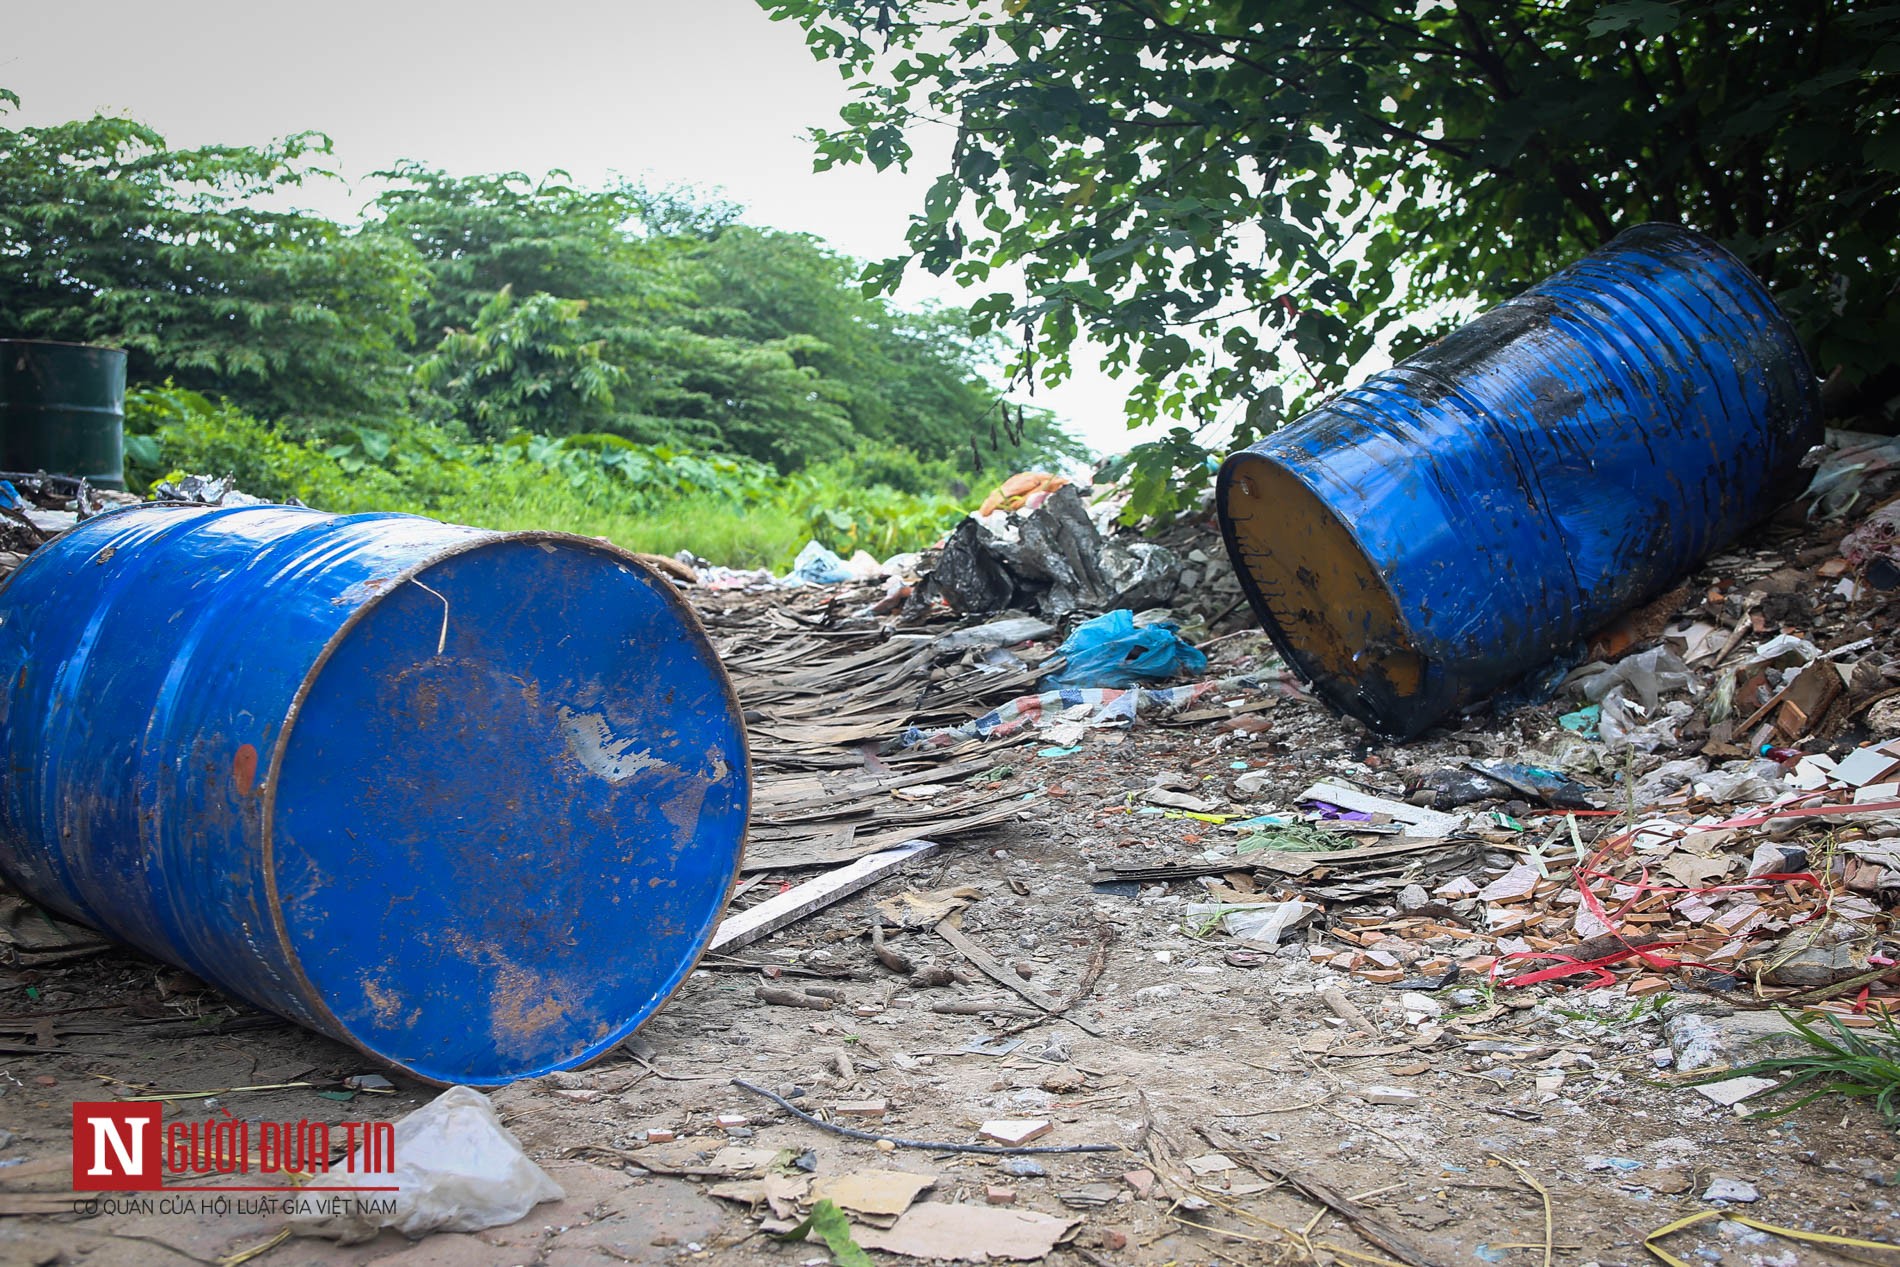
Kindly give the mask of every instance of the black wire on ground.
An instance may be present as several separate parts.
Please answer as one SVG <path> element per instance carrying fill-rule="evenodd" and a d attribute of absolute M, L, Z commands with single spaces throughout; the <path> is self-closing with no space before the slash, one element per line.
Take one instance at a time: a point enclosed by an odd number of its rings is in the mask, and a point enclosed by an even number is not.
<path fill-rule="evenodd" d="M 1122 1151 L 1121 1146 L 1112 1144 L 1088 1144 L 1057 1146 L 1030 1146 L 979 1145 L 909 1139 L 874 1133 L 837 1125 L 817 1117 L 798 1108 L 781 1096 L 749 1082 L 735 1078 L 731 1084 L 769 1100 L 808 1124 L 838 1135 L 872 1142 L 887 1141 L 895 1146 L 929 1151 L 1000 1155 L 1093 1153 Z"/>

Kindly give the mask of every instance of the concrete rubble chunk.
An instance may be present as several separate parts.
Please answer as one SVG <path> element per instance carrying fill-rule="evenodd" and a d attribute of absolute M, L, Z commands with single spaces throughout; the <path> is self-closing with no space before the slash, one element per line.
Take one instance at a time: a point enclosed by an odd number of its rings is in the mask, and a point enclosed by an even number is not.
<path fill-rule="evenodd" d="M 1730 1107 L 1777 1085 L 1774 1079 L 1749 1076 L 1742 1076 L 1714 1082 L 1697 1084 L 1692 1087 L 1695 1091 L 1717 1105 Z"/>
<path fill-rule="evenodd" d="M 1726 1202 L 1744 1204 L 1756 1202 L 1760 1199 L 1760 1192 L 1754 1185 L 1743 1180 L 1728 1178 L 1715 1178 L 1701 1195 L 1704 1202 Z"/>
<path fill-rule="evenodd" d="M 1684 1011 L 1664 1021 L 1664 1034 L 1675 1057 L 1676 1067 L 1685 1072 L 1745 1064 L 1777 1052 L 1799 1050 L 1805 1046 L 1794 1028 L 1778 1014 L 1770 1012 L 1736 1012 L 1726 1016 L 1712 1011 Z"/>

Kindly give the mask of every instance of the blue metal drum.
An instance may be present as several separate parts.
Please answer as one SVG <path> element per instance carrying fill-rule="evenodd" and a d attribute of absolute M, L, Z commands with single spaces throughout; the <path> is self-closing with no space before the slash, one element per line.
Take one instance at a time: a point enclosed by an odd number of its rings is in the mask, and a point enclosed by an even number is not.
<path fill-rule="evenodd" d="M 1788 321 L 1746 267 L 1709 239 L 1675 225 L 1649 224 L 1626 231 L 1605 247 L 1226 461 L 1216 486 L 1222 532 L 1249 598 L 1280 650 L 1328 702 L 1385 734 L 1404 738 L 1540 668 L 1631 606 L 1657 595 L 1796 491 L 1798 460 L 1822 435 L 1818 384 Z"/>
<path fill-rule="evenodd" d="M 671 994 L 709 941 L 740 866 L 750 780 L 741 711 L 707 637 L 672 587 L 624 552 L 597 541 L 550 533 L 493 533 L 401 515 L 334 516 L 300 508 L 147 506 L 96 517 L 33 555 L 0 591 L 0 872 L 34 900 L 180 966 L 239 996 L 430 1081 L 491 1085 L 580 1064 L 618 1044 Z"/>

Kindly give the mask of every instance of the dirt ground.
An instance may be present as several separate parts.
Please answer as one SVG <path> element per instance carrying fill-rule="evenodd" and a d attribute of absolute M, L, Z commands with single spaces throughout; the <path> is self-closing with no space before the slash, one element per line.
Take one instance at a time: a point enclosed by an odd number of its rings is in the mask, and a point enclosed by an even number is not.
<path fill-rule="evenodd" d="M 1607 988 L 1500 988 L 1480 970 L 1433 990 L 1396 989 L 1319 961 L 1345 916 L 1391 912 L 1395 881 L 1266 951 L 1188 931 L 1185 905 L 1205 896 L 1198 880 L 1116 881 L 1112 869 L 1193 862 L 1222 840 L 1215 825 L 1139 803 L 1156 785 L 1200 791 L 1241 812 L 1291 806 L 1321 777 L 1400 799 L 1422 773 L 1547 747 L 1570 700 L 1472 720 L 1409 745 L 1385 745 L 1313 704 L 1278 698 L 1245 726 L 1139 724 L 1067 744 L 989 741 L 979 782 L 1018 798 L 1019 819 L 946 844 L 935 856 L 699 970 L 636 1037 L 594 1068 L 518 1084 L 493 1094 L 503 1120 L 568 1195 L 500 1229 L 344 1246 L 303 1237 L 272 1243 L 283 1220 L 236 1193 L 189 1214 L 119 1196 L 74 1210 L 68 1188 L 73 1101 L 166 1092 L 168 1120 L 396 1119 L 437 1092 L 393 1073 L 394 1094 L 334 1098 L 346 1077 L 385 1072 L 350 1050 L 230 1001 L 175 970 L 125 950 L 0 970 L 0 1263 L 166 1266 L 189 1263 L 459 1265 L 802 1264 L 828 1261 L 818 1241 L 782 1241 L 739 1148 L 797 1180 L 891 1168 L 935 1177 L 923 1202 L 1006 1206 L 1072 1222 L 1049 1264 L 1497 1263 L 1639 1264 L 1655 1230 L 1705 1210 L 1716 1215 L 1667 1240 L 1682 1262 L 1754 1267 L 1845 1261 L 1900 1262 L 1900 1255 L 1777 1238 L 1735 1218 L 1889 1244 L 1900 1240 L 1900 1141 L 1866 1102 L 1829 1098 L 1783 1117 L 1751 1116 L 1697 1093 L 1681 1066 L 1697 1041 L 1760 1023 L 1743 991 L 1700 990 L 1686 971 L 1660 992 L 1631 995 L 1629 973 Z M 1781 564 L 1826 568 L 1844 524 L 1816 536 L 1769 535 L 1760 566 L 1713 563 L 1686 586 L 1684 602 L 1725 616 L 1771 609 L 1752 641 L 1798 626 L 1829 647 L 1872 636 L 1882 657 L 1867 689 L 1893 692 L 1893 598 L 1845 600 Z M 936 929 L 890 927 L 887 948 L 958 977 L 928 989 L 880 964 L 868 936 L 879 902 L 909 892 L 961 903 L 961 933 L 1028 988 L 1071 1005 L 1053 1017 L 979 971 Z M 969 1145 L 992 1119 L 1049 1119 L 1037 1148 L 1107 1145 L 1104 1151 L 1002 1156 L 880 1145 L 824 1130 L 733 1084 L 740 1078 L 868 1135 Z M 1245 671 L 1270 653 L 1257 632 L 1221 638 L 1209 677 Z M 1494 878 L 1521 859 L 1492 838 L 1464 869 Z M 764 1002 L 759 986 L 827 991 L 806 1008 Z M 1808 745 L 1842 755 L 1869 738 L 1864 729 Z M 1667 752 L 1624 763 L 1623 778 L 1660 765 Z M 1741 1064 L 1751 1049 L 1729 1046 L 1718 1060 Z M 807 877 L 791 872 L 746 898 Z M 874 1250 L 877 1263 L 919 1262 Z"/>
<path fill-rule="evenodd" d="M 1546 1189 L 1557 1262 L 1638 1263 L 1647 1233 L 1699 1209 L 1732 1208 L 1767 1222 L 1885 1241 L 1899 1240 L 1900 1148 L 1866 1105 L 1828 1101 L 1775 1121 L 1742 1118 L 1682 1086 L 1657 1064 L 1664 1018 L 1681 1009 L 1721 1010 L 1713 995 L 1628 1000 L 1617 989 L 1499 998 L 1481 982 L 1417 1001 L 1309 963 L 1300 944 L 1253 967 L 1229 967 L 1222 946 L 1180 931 L 1181 887 L 1104 893 L 1092 869 L 1116 854 L 1186 852 L 1196 823 L 1104 812 L 1157 769 L 1230 758 L 1207 738 L 1139 729 L 1124 742 L 1053 760 L 1011 750 L 1036 792 L 1025 822 L 944 854 L 750 948 L 753 958 L 825 975 L 782 979 L 840 989 L 845 1001 L 827 1012 L 760 1003 L 749 971 L 702 971 L 639 1033 L 638 1054 L 498 1092 L 504 1119 L 569 1194 L 508 1228 L 408 1242 L 390 1232 L 362 1246 L 293 1239 L 254 1262 L 415 1264 L 802 1263 L 825 1257 L 816 1245 L 773 1241 L 745 1206 L 708 1197 L 709 1181 L 641 1167 L 647 1129 L 673 1130 L 672 1166 L 733 1142 L 806 1154 L 820 1177 L 874 1165 L 937 1175 L 930 1199 L 984 1202 L 991 1187 L 1009 1188 L 1018 1207 L 1082 1221 L 1048 1262 L 1147 1264 L 1388 1261 L 1392 1256 L 1286 1184 L 1262 1178 L 1285 1169 L 1369 1206 L 1430 1262 L 1542 1262 Z M 142 1084 L 173 1091 L 335 1080 L 369 1070 L 355 1053 L 282 1023 L 218 1033 L 234 1009 L 149 960 L 118 953 L 74 966 L 5 974 L 9 1013 L 98 1018 L 67 1054 L 12 1055 L 0 1062 L 1 1164 L 68 1157 L 70 1103 Z M 1026 1018 L 936 1014 L 931 1004 L 953 998 L 1024 1011 L 990 981 L 914 990 L 873 960 L 865 934 L 875 898 L 952 886 L 978 891 L 962 918 L 966 933 L 1057 997 L 1075 988 L 1098 946 L 1107 952 L 1093 995 L 1068 1020 L 1032 1021 L 1008 1055 L 968 1054 Z M 276 1221 L 262 1216 L 123 1212 L 0 1219 L 0 1259 L 9 1263 L 170 1264 L 214 1262 L 268 1240 Z M 1055 1125 L 1041 1145 L 1108 1143 L 1123 1151 L 1034 1157 L 1033 1165 L 907 1149 L 891 1153 L 808 1126 L 730 1084 L 738 1076 L 823 1110 L 843 1101 L 888 1100 L 877 1133 L 966 1142 L 984 1119 L 1048 1116 Z M 335 1105 L 302 1090 L 233 1093 L 174 1105 L 187 1118 L 230 1110 L 253 1121 L 325 1114 L 393 1118 L 427 1101 L 432 1090 L 398 1079 L 398 1094 Z M 1718 1221 L 1669 1241 L 1690 1262 L 1760 1265 L 1834 1261 L 1824 1252 Z M 1353 742 L 1347 729 L 1315 714 L 1303 758 L 1259 755 L 1293 787 L 1313 762 L 1338 772 Z M 889 941 L 919 962 L 961 963 L 933 932 L 907 932 Z M 1710 1206 L 1700 1195 L 1719 1177 L 1746 1179 L 1761 1195 L 1749 1206 Z M 1377 1033 L 1356 1033 L 1321 997 L 1341 989 Z M 720 1131 L 719 1114 L 744 1114 L 747 1127 Z M 1232 1166 L 1194 1175 L 1217 1151 Z"/>

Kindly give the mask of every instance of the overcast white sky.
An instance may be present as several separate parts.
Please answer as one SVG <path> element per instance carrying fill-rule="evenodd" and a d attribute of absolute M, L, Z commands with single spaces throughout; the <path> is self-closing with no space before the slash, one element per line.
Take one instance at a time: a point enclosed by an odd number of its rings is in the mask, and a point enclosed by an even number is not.
<path fill-rule="evenodd" d="M 159 129 L 174 145 L 253 144 L 309 128 L 330 134 L 350 188 L 313 189 L 305 202 L 327 215 L 350 216 L 370 197 L 362 175 L 406 157 L 455 172 L 568 170 L 580 182 L 598 182 L 611 171 L 722 190 L 756 223 L 817 234 L 859 259 L 892 254 L 948 148 L 925 154 L 910 174 L 859 169 L 813 173 L 805 129 L 833 123 L 846 94 L 835 68 L 812 61 L 795 26 L 770 22 L 752 0 L 548 0 L 500 5 L 491 0 L 331 0 L 300 6 L 253 0 L 62 0 L 18 7 L 0 38 L 0 84 L 21 94 L 23 123 L 49 123 L 101 112 L 129 114 Z M 1084 366 L 1072 383 L 1036 397 L 1095 449 L 1110 453 L 1131 443 L 1122 419 L 1123 389 L 1097 370 Z M 910 283 L 899 301 L 969 301 L 954 285 L 926 276 Z"/>

